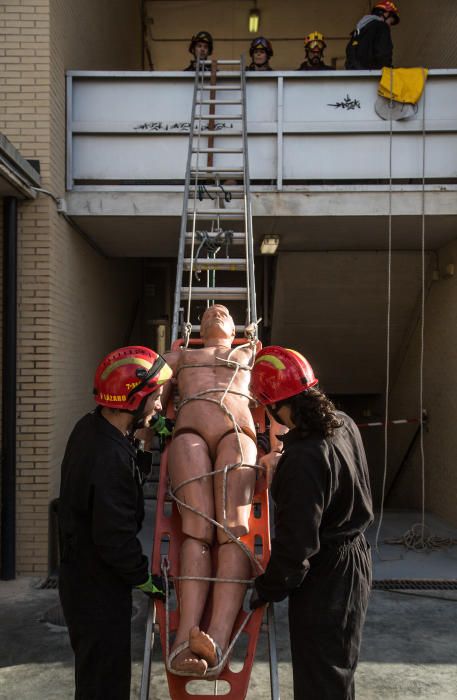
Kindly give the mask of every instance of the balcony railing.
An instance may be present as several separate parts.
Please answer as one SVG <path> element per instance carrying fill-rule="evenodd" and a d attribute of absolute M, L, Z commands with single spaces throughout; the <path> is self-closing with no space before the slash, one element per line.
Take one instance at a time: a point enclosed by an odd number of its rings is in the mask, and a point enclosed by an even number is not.
<path fill-rule="evenodd" d="M 339 72 L 317 73 L 281 72 L 249 74 L 247 86 L 249 151 L 251 178 L 254 184 L 271 186 L 280 190 L 286 185 L 385 183 L 391 178 L 394 183 L 444 183 L 457 182 L 457 70 L 431 70 L 416 115 L 391 124 L 375 113 L 379 72 Z M 88 72 L 72 71 L 67 74 L 67 189 L 168 190 L 182 188 L 187 154 L 194 74 L 181 72 Z M 236 128 L 237 122 L 230 119 L 234 107 L 226 106 L 215 122 L 222 135 L 215 137 L 215 146 L 226 146 L 230 138 L 222 134 Z M 230 166 L 230 155 L 222 154 L 224 160 L 213 165 Z"/>

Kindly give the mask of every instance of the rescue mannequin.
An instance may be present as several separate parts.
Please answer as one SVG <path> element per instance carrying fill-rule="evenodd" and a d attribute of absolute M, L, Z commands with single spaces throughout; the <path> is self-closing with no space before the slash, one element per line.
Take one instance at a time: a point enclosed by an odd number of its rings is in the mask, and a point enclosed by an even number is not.
<path fill-rule="evenodd" d="M 251 62 L 247 69 L 249 71 L 271 71 L 272 69 L 269 63 L 270 60 L 273 55 L 273 49 L 270 41 L 264 37 L 256 37 L 251 43 L 249 51 Z"/>
<path fill-rule="evenodd" d="M 290 429 L 283 437 L 284 449 L 273 478 L 271 492 L 275 507 L 275 529 L 271 557 L 264 574 L 255 578 L 255 590 L 251 599 L 252 610 L 269 601 L 279 601 L 289 596 L 289 620 L 295 700 L 352 700 L 354 696 L 354 679 L 371 582 L 371 559 L 368 546 L 363 533 L 373 519 L 368 470 L 360 432 L 349 416 L 336 410 L 332 403 L 319 389 L 312 368 L 305 358 L 295 351 L 277 346 L 269 346 L 260 351 L 256 358 L 251 378 L 251 393 L 276 420 Z"/>
<path fill-rule="evenodd" d="M 221 474 L 178 487 L 186 480 L 241 461 L 240 444 L 244 463 L 254 465 L 257 457 L 255 427 L 251 413 L 248 389 L 253 347 L 230 350 L 235 334 L 234 322 L 227 308 L 217 303 L 206 310 L 201 320 L 201 335 L 204 347 L 200 349 L 186 349 L 165 354 L 168 365 L 172 367 L 178 386 L 181 403 L 168 456 L 169 472 L 172 486 L 177 497 L 223 524 L 223 478 Z M 217 665 L 229 642 L 235 620 L 243 602 L 247 585 L 238 583 L 214 583 L 211 618 L 206 635 L 199 627 L 209 592 L 209 581 L 180 581 L 180 621 L 169 659 L 171 669 L 187 675 L 204 676 L 208 670 Z M 222 530 L 213 526 L 197 514 L 180 507 L 184 539 L 180 557 L 180 576 L 210 577 L 246 580 L 251 579 L 251 563 L 240 547 Z M 257 473 L 251 467 L 241 466 L 228 473 L 225 527 L 238 538 L 248 532 L 250 511 Z M 229 357 L 241 365 L 232 384 L 223 402 L 242 431 L 237 438 L 233 422 L 222 408 L 214 402 L 220 400 L 234 374 L 234 366 L 229 366 L 223 361 Z M 218 547 L 217 572 L 211 570 L 211 548 L 217 541 Z M 191 400 L 197 394 L 208 390 L 217 390 L 207 395 L 210 400 Z"/>
<path fill-rule="evenodd" d="M 324 71 L 333 70 L 333 67 L 324 63 L 324 51 L 327 45 L 326 45 L 323 34 L 315 30 L 304 39 L 305 56 L 305 60 L 298 69 L 300 71 Z"/>
<path fill-rule="evenodd" d="M 188 71 L 195 71 L 196 67 L 197 59 L 203 60 L 207 60 L 213 51 L 213 40 L 211 34 L 206 31 L 199 31 L 197 34 L 192 36 L 189 46 L 188 52 L 192 54 L 193 58 L 188 66 L 183 70 Z M 210 65 L 203 65 L 203 70 L 210 70 Z"/>
<path fill-rule="evenodd" d="M 346 48 L 346 70 L 374 70 L 392 66 L 393 52 L 393 46 L 391 36 L 391 27 L 397 25 L 400 21 L 399 10 L 395 3 L 388 0 L 382 0 L 374 5 L 371 14 L 364 16 L 358 23 Z"/>
<path fill-rule="evenodd" d="M 59 594 L 75 657 L 75 697 L 81 700 L 129 700 L 131 667 L 130 641 L 133 585 L 154 597 L 164 599 L 163 585 L 159 577 L 152 577 L 137 535 L 144 516 L 144 505 L 142 489 L 142 467 L 146 456 L 136 450 L 132 438 L 137 427 L 148 426 L 153 416 L 160 410 L 163 385 L 171 376 L 171 369 L 156 352 L 141 346 L 128 346 L 110 353 L 100 364 L 95 375 L 94 390 L 97 409 L 83 417 L 76 425 L 69 439 L 63 461 L 58 515 L 62 547 L 59 577 Z"/>

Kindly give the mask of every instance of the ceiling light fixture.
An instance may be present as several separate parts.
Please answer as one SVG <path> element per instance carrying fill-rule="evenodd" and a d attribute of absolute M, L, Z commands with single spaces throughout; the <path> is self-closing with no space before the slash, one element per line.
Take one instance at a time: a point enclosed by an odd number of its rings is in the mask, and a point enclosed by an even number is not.
<path fill-rule="evenodd" d="M 260 24 L 260 12 L 257 7 L 257 2 L 255 2 L 254 7 L 250 10 L 249 15 L 249 20 L 248 27 L 250 33 L 258 33 L 259 28 Z"/>
<path fill-rule="evenodd" d="M 278 235 L 272 235 L 270 236 L 265 236 L 261 242 L 260 251 L 262 255 L 274 255 L 278 248 L 280 239 Z"/>

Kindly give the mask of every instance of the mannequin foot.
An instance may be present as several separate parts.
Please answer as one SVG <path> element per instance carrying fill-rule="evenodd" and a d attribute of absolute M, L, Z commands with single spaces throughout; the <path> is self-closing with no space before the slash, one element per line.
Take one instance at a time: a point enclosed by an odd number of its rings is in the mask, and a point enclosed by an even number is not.
<path fill-rule="evenodd" d="M 170 668 L 174 671 L 183 674 L 203 677 L 205 674 L 208 666 L 207 661 L 197 655 L 186 645 L 184 649 L 175 654 L 173 651 L 170 655 Z"/>
<path fill-rule="evenodd" d="M 189 637 L 189 644 L 190 650 L 202 660 L 204 660 L 211 667 L 216 666 L 219 662 L 217 646 L 213 639 L 207 634 L 202 631 L 196 626 L 191 629 Z"/>

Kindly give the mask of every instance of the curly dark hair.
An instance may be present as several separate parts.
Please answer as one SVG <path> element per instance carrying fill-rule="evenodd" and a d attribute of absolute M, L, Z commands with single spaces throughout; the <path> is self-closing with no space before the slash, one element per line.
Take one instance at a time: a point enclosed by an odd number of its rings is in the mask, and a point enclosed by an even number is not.
<path fill-rule="evenodd" d="M 288 398 L 276 403 L 276 410 L 284 405 L 289 405 L 291 412 L 291 417 L 293 422 L 303 437 L 309 436 L 311 434 L 317 434 L 324 438 L 332 436 L 336 429 L 340 428 L 344 423 L 335 416 L 336 409 L 332 401 L 321 391 L 315 387 Z"/>

